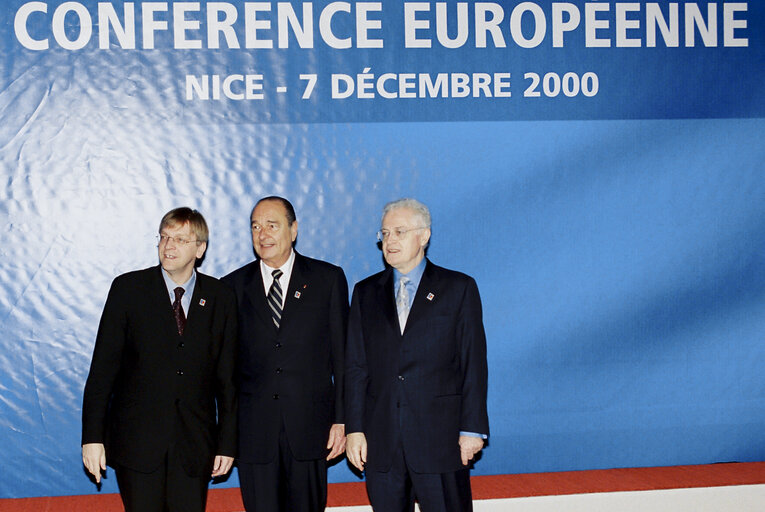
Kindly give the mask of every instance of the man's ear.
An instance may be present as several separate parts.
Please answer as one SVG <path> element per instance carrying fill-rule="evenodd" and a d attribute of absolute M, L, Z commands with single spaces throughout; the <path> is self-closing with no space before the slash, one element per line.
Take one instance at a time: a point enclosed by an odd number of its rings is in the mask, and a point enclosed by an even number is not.
<path fill-rule="evenodd" d="M 428 244 L 431 235 L 431 231 L 430 228 L 425 228 L 421 236 L 421 246 L 425 248 Z"/>
<path fill-rule="evenodd" d="M 207 242 L 203 242 L 199 244 L 198 245 L 196 253 L 196 257 L 197 259 L 201 259 L 204 254 L 206 250 Z"/>

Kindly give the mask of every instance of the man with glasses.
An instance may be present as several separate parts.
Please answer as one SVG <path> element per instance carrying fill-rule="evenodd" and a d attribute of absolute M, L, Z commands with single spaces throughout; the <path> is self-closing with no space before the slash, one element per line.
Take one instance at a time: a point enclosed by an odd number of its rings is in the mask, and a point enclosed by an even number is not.
<path fill-rule="evenodd" d="M 327 462 L 344 453 L 345 443 L 343 392 L 343 360 L 348 309 L 348 291 L 346 278 L 341 268 L 297 253 L 293 248 L 298 232 L 298 223 L 292 204 L 284 198 L 273 196 L 261 199 L 251 212 L 250 223 L 253 248 L 259 258 L 223 278 L 235 291 L 239 309 L 239 347 L 238 369 L 240 390 L 238 472 L 244 505 L 248 512 L 319 512 L 325 509 L 327 497 Z"/>
<path fill-rule="evenodd" d="M 431 216 L 425 205 L 413 199 L 402 199 L 385 205 L 379 238 L 388 268 L 358 283 L 354 289 L 350 312 L 346 353 L 346 400 L 347 458 L 359 471 L 365 471 L 368 495 L 375 512 L 410 512 L 416 499 L 423 512 L 472 510 L 469 463 L 482 448 L 489 431 L 486 403 L 487 385 L 486 345 L 479 294 L 475 281 L 467 275 L 436 266 L 424 257 L 431 234 Z"/>
<path fill-rule="evenodd" d="M 232 292 L 216 279 L 196 272 L 195 266 L 206 250 L 208 235 L 207 223 L 198 211 L 183 207 L 168 212 L 161 220 L 158 239 L 159 266 L 120 275 L 112 284 L 99 325 L 92 362 L 84 393 L 82 442 L 83 462 L 98 484 L 107 463 L 114 468 L 122 500 L 127 512 L 201 512 L 205 510 L 209 478 L 225 475 L 231 468 L 236 447 L 236 392 L 234 384 L 234 368 L 236 348 L 236 303 Z"/>

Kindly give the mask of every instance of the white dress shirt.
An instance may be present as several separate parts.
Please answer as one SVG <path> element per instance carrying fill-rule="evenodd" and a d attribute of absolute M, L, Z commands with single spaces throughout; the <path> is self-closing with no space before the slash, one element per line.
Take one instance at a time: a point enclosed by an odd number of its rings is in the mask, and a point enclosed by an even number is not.
<path fill-rule="evenodd" d="M 288 287 L 295 259 L 295 252 L 291 248 L 290 255 L 287 260 L 279 269 L 284 274 L 280 277 L 279 282 L 282 292 L 282 302 L 281 307 L 284 308 L 286 297 L 286 291 Z M 260 259 L 260 269 L 264 287 L 265 294 L 267 297 L 273 281 L 272 272 L 277 269 L 267 265 Z"/>

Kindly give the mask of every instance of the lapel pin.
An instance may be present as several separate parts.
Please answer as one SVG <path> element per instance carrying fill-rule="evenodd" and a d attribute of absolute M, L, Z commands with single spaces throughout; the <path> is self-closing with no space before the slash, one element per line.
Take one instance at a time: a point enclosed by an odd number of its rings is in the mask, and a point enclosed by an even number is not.
<path fill-rule="evenodd" d="M 300 298 L 301 294 L 301 292 L 300 291 L 296 291 L 294 295 L 295 298 L 298 299 Z"/>
<path fill-rule="evenodd" d="M 205 306 L 206 302 L 206 300 L 204 299 L 200 299 L 199 304 L 201 306 Z"/>
<path fill-rule="evenodd" d="M 303 287 L 303 289 L 306 289 L 308 286 L 308 284 L 304 284 Z"/>
<path fill-rule="evenodd" d="M 428 293 L 428 295 L 426 297 L 428 301 L 432 301 L 434 299 L 435 295 L 432 293 Z"/>

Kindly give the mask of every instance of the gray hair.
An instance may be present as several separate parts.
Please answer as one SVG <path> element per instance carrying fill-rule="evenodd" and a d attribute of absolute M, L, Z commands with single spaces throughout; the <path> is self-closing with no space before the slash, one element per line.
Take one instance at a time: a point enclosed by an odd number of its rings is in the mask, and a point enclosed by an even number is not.
<path fill-rule="evenodd" d="M 382 218 L 384 218 L 386 214 L 393 210 L 403 208 L 407 208 L 413 211 L 421 220 L 423 227 L 431 228 L 431 216 L 428 207 L 424 204 L 417 200 L 412 198 L 403 198 L 389 202 L 383 207 Z"/>

